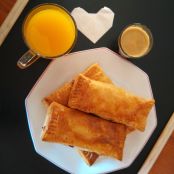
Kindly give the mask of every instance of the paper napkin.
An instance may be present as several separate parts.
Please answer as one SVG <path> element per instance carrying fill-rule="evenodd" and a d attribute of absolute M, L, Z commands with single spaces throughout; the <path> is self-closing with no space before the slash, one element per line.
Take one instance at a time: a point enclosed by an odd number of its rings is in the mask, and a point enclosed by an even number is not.
<path fill-rule="evenodd" d="M 78 7 L 74 9 L 73 10 L 71 13 L 76 22 L 78 30 L 82 33 L 90 40 L 94 43 L 95 43 L 111 28 L 113 24 L 114 17 L 114 13 L 110 8 L 106 7 L 102 8 L 96 13 L 89 13 L 82 8 L 80 7 Z"/>

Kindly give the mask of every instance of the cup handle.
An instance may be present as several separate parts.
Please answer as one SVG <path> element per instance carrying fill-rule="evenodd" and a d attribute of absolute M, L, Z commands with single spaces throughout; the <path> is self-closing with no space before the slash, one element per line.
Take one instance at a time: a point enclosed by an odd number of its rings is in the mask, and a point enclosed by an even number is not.
<path fill-rule="evenodd" d="M 40 56 L 36 55 L 33 51 L 30 50 L 28 51 L 18 60 L 17 65 L 19 68 L 24 69 L 28 67 L 32 64 L 37 60 L 38 60 Z"/>

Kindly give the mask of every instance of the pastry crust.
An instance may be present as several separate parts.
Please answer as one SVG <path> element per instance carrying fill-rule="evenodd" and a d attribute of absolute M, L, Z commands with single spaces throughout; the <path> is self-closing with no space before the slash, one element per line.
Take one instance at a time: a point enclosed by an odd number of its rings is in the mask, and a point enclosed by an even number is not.
<path fill-rule="evenodd" d="M 70 82 L 65 84 L 61 87 L 56 90 L 52 93 L 44 98 L 43 101 L 43 102 L 47 108 L 53 101 L 54 101 L 63 105 L 67 106 L 68 104 L 69 95 L 71 90 L 72 85 L 74 80 L 73 80 Z M 100 81 L 108 83 L 112 83 L 112 82 L 106 75 L 103 71 L 101 67 L 97 64 L 93 64 L 85 70 L 82 74 L 85 76 L 90 78 L 91 79 Z"/>
<path fill-rule="evenodd" d="M 136 96 L 131 93 L 126 91 L 122 88 L 117 87 L 112 84 L 109 84 L 93 80 L 90 79 L 81 74 L 75 79 L 69 98 L 69 104 L 68 102 L 69 107 L 77 109 L 88 113 L 92 113 L 107 120 L 111 120 L 115 122 L 124 124 L 135 129 L 142 131 L 144 131 L 146 124 L 147 117 L 151 109 L 154 104 L 154 100 L 149 98 L 149 100 Z"/>
<path fill-rule="evenodd" d="M 47 107 L 54 101 L 63 105 L 67 106 L 70 92 L 71 90 L 72 84 L 73 86 L 73 80 L 72 82 L 66 83 L 61 87 L 59 88 L 55 91 L 49 95 L 44 98 L 42 102 L 43 102 L 46 107 Z"/>
<path fill-rule="evenodd" d="M 63 105 L 66 106 L 68 105 L 69 96 L 71 89 L 74 80 L 70 81 L 72 82 L 66 83 L 61 87 L 56 90 L 52 93 L 44 98 L 43 101 L 44 105 L 47 107 L 54 101 Z M 108 83 L 112 83 L 112 82 L 106 75 L 103 71 L 101 67 L 96 63 L 88 67 L 83 73 L 85 76 L 95 80 L 97 80 Z M 95 154 L 97 153 L 90 152 L 89 151 L 87 155 L 87 153 L 80 150 L 80 153 L 83 158 L 87 163 L 87 164 L 92 165 L 95 161 L 96 160 L 98 155 Z"/>
<path fill-rule="evenodd" d="M 114 123 L 86 113 L 66 107 L 60 104 L 54 102 L 49 106 L 46 118 L 41 137 L 43 141 L 62 143 L 62 144 L 80 147 L 96 153 L 101 155 L 105 155 L 114 157 L 120 160 L 122 159 L 123 151 L 124 144 L 126 136 L 126 126 L 122 125 L 123 124 Z"/>
<path fill-rule="evenodd" d="M 96 161 L 99 156 L 97 153 L 87 151 L 81 150 L 78 149 L 78 151 L 81 156 L 88 165 L 90 166 Z"/>

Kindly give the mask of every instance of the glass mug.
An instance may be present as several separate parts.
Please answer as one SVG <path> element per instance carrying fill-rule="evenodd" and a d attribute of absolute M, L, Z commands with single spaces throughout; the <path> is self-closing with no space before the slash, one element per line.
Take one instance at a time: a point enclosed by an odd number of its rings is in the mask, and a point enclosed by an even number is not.
<path fill-rule="evenodd" d="M 77 39 L 77 29 L 76 24 L 73 18 L 67 10 L 61 6 L 56 4 L 50 3 L 45 3 L 35 7 L 26 17 L 23 24 L 22 29 L 23 38 L 29 50 L 18 60 L 17 64 L 21 69 L 25 69 L 41 57 L 48 59 L 53 59 L 61 56 L 71 51 L 75 44 Z"/>
<path fill-rule="evenodd" d="M 146 26 L 139 23 L 135 23 L 125 27 L 121 33 L 118 40 L 119 52 L 123 57 L 130 58 L 139 58 L 144 56 L 149 53 L 152 47 L 153 43 L 153 39 L 151 31 Z"/>

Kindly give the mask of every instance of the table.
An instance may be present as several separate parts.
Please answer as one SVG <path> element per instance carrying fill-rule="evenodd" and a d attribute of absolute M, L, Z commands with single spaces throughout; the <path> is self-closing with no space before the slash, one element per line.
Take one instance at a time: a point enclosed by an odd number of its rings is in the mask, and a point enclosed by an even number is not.
<path fill-rule="evenodd" d="M 154 144 L 168 120 L 174 109 L 173 103 L 174 93 L 173 91 L 174 87 L 173 75 L 174 59 L 173 57 L 174 53 L 173 43 L 174 37 L 174 26 L 173 17 L 174 13 L 172 0 L 164 1 L 161 0 L 157 2 L 148 0 L 144 1 L 133 0 L 129 2 L 128 1 L 102 0 L 92 0 L 94 1 L 79 0 L 75 1 L 71 0 L 66 0 L 62 1 L 58 0 L 50 0 L 49 2 L 56 2 L 66 8 L 70 11 L 74 8 L 79 6 L 84 8 L 89 12 L 96 12 L 104 6 L 110 7 L 115 13 L 114 26 L 104 36 L 100 41 L 95 44 L 91 42 L 83 35 L 79 32 L 77 43 L 73 51 L 77 51 L 92 48 L 104 46 L 118 52 L 117 39 L 120 32 L 127 24 L 138 22 L 145 24 L 151 29 L 154 37 L 154 45 L 152 51 L 148 55 L 141 59 L 137 60 L 129 60 L 145 71 L 149 76 L 155 100 L 158 119 L 158 125 L 152 136 L 140 154 L 129 168 L 115 172 L 115 174 L 128 174 L 137 173 L 148 155 Z M 25 70 L 20 70 L 16 65 L 16 63 L 19 58 L 27 49 L 23 41 L 21 33 L 21 26 L 25 16 L 31 8 L 40 3 L 47 2 L 46 0 L 40 0 L 36 1 L 30 1 L 23 12 L 0 49 L 1 62 L 0 65 L 0 77 L 1 81 L 0 90 L 0 114 L 1 118 L 0 125 L 0 173 L 4 174 L 37 173 L 48 174 L 46 173 L 57 174 L 66 173 L 35 153 L 31 139 L 27 123 L 24 101 L 30 90 L 48 64 L 49 60 L 41 59 L 34 64 L 29 68 Z M 163 171 L 161 165 L 158 166 L 158 171 Z M 151 174 L 155 174 L 157 170 L 152 169 Z M 173 153 L 172 148 L 168 148 L 169 153 Z M 165 160 L 165 156 L 161 157 Z M 174 169 L 174 165 L 170 166 Z M 167 170 L 169 174 L 171 170 Z"/>
<path fill-rule="evenodd" d="M 1 1 L 0 4 L 0 24 L 2 24 L 2 23 L 9 12 L 13 6 L 15 4 L 16 0 L 9 0 L 5 1 Z"/>
<path fill-rule="evenodd" d="M 154 174 L 159 172 L 160 171 L 162 173 L 166 173 L 168 174 L 173 173 L 173 169 L 174 169 L 173 165 L 174 153 L 174 132 L 173 132 L 167 143 L 159 156 L 156 162 L 151 169 L 149 173 L 150 174 Z"/>

